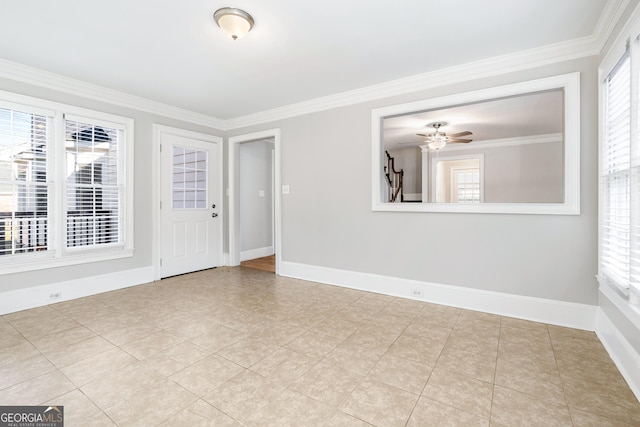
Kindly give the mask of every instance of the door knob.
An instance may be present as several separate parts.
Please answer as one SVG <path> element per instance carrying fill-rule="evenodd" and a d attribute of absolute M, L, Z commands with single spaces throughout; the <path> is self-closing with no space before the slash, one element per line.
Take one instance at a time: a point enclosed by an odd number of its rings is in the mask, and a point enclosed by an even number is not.
<path fill-rule="evenodd" d="M 214 218 L 218 216 L 218 214 L 214 212 L 213 214 L 212 212 L 212 217 Z"/>

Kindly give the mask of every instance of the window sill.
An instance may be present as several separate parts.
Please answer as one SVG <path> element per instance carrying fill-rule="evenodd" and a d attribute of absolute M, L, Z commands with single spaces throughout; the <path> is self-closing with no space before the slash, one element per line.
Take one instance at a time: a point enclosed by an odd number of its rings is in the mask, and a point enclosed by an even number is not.
<path fill-rule="evenodd" d="M 3 256 L 0 260 L 0 275 L 19 273 L 29 271 L 91 263 L 111 260 L 132 257 L 134 252 L 134 248 L 126 248 L 124 249 L 113 249 L 81 253 L 69 254 L 62 257 L 54 257 L 54 255 L 46 253 L 42 255 L 36 253 L 28 257 L 25 261 L 26 256 Z"/>

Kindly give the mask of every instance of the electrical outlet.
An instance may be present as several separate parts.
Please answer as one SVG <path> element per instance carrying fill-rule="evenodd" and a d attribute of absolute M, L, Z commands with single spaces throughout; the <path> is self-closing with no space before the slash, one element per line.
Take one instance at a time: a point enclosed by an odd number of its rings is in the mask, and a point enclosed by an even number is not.
<path fill-rule="evenodd" d="M 50 300 L 54 300 L 59 299 L 62 297 L 62 293 L 60 292 L 54 292 L 56 293 L 51 293 L 49 297 Z"/>
<path fill-rule="evenodd" d="M 421 298 L 425 297 L 424 296 L 423 290 L 414 288 L 414 289 L 411 290 L 411 296 Z"/>

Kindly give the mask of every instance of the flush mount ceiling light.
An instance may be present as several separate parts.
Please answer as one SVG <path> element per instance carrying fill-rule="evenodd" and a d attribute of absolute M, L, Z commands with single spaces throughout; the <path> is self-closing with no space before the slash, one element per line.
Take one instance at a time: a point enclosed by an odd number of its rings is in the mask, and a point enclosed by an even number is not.
<path fill-rule="evenodd" d="M 251 30 L 254 24 L 254 20 L 250 14 L 240 9 L 227 7 L 216 10 L 213 16 L 216 23 L 223 31 L 226 34 L 234 40 L 241 38 Z"/>

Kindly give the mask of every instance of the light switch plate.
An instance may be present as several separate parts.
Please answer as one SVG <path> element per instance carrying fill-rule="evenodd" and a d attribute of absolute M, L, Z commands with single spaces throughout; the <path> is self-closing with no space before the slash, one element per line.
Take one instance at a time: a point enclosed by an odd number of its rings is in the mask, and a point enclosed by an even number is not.
<path fill-rule="evenodd" d="M 289 185 L 283 185 L 282 188 L 282 194 L 290 194 L 290 189 Z"/>

